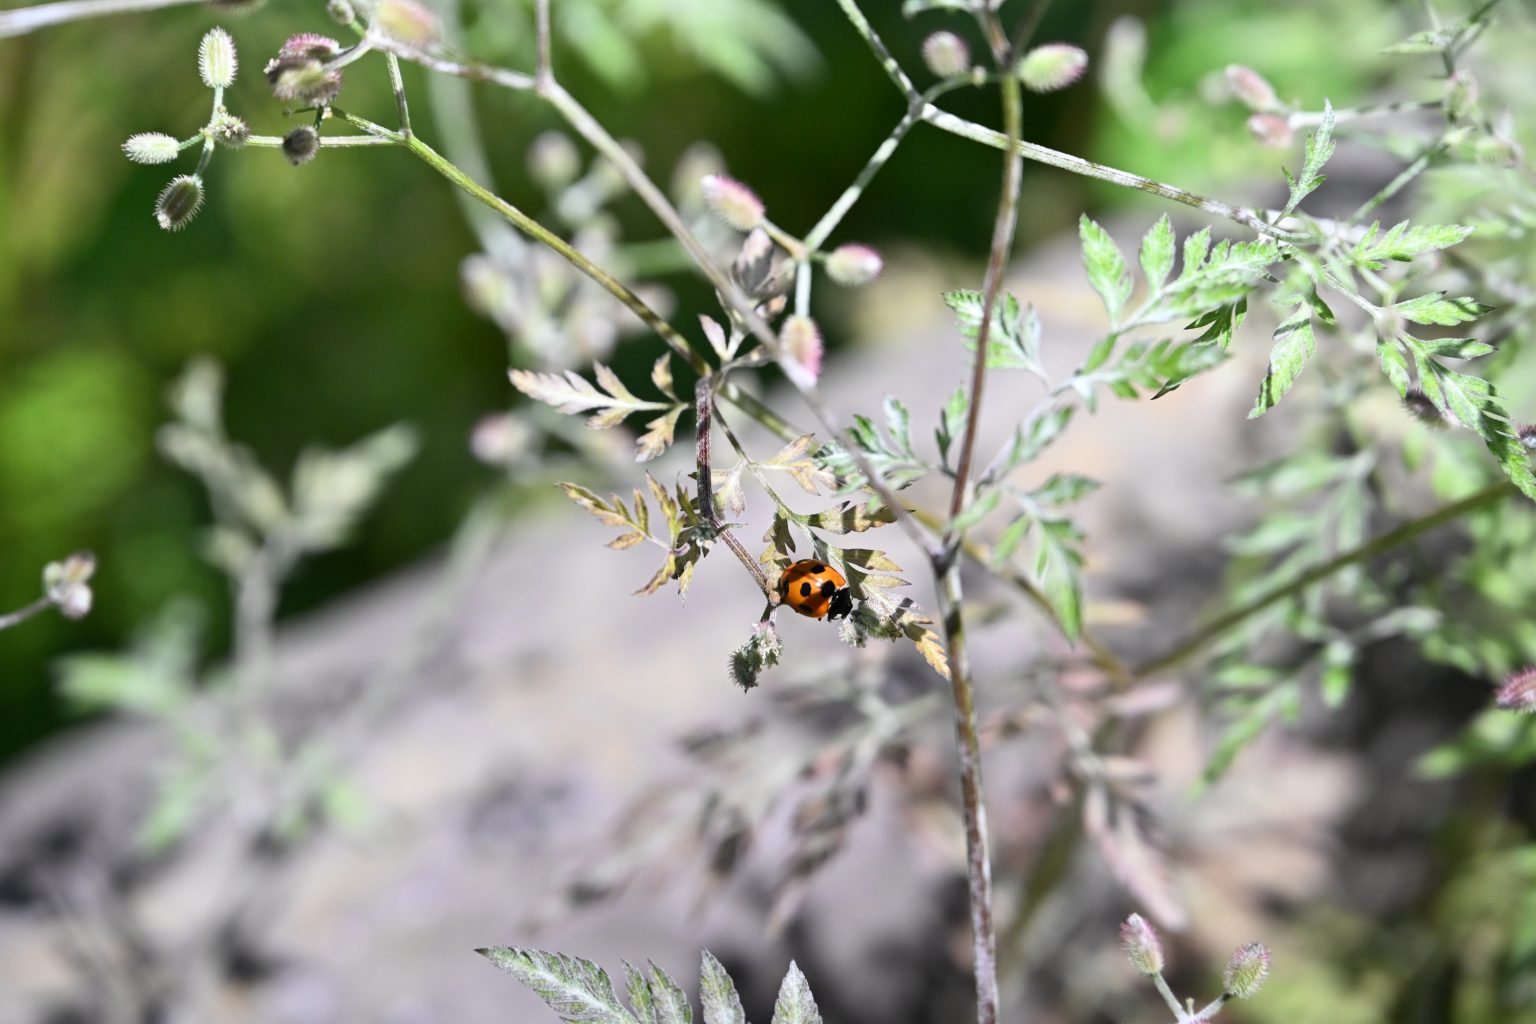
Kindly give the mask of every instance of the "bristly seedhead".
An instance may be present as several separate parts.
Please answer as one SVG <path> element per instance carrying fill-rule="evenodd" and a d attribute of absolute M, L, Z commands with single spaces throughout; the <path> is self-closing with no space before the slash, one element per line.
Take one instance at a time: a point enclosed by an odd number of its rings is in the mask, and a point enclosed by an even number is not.
<path fill-rule="evenodd" d="M 381 0 L 375 10 L 371 25 L 373 30 L 410 48 L 424 51 L 432 48 L 441 40 L 441 23 L 435 11 L 417 0 Z"/>
<path fill-rule="evenodd" d="M 169 231 L 179 231 L 189 223 L 199 210 L 203 202 L 204 194 L 202 179 L 197 175 L 182 175 L 173 179 L 160 194 L 155 207 L 155 216 L 162 229 Z"/>
<path fill-rule="evenodd" d="M 793 315 L 786 319 L 780 334 L 780 341 L 791 364 L 786 370 L 801 386 L 813 386 L 819 378 L 824 348 L 820 330 L 814 321 L 807 316 Z"/>
<path fill-rule="evenodd" d="M 1536 665 L 1512 673 L 1496 693 L 1497 706 L 1505 710 L 1536 714 Z"/>
<path fill-rule="evenodd" d="M 326 63 L 340 53 L 340 45 L 334 39 L 313 33 L 301 33 L 288 39 L 264 69 L 269 87 L 277 99 L 321 105 L 329 103 L 339 94 L 343 84 L 342 71 L 327 68 Z"/>
<path fill-rule="evenodd" d="M 1257 113 L 1250 116 L 1246 122 L 1249 132 L 1259 144 L 1267 148 L 1279 149 L 1289 147 L 1294 140 L 1295 133 L 1288 120 L 1283 116 L 1271 113 Z"/>
<path fill-rule="evenodd" d="M 209 88 L 228 88 L 233 85 L 238 69 L 237 52 L 232 38 L 223 28 L 215 27 L 203 35 L 199 48 L 199 70 L 203 83 Z"/>
<path fill-rule="evenodd" d="M 282 151 L 295 167 L 308 162 L 315 157 L 321 144 L 320 136 L 314 128 L 306 125 L 295 128 L 285 135 L 282 141 Z"/>
<path fill-rule="evenodd" d="M 922 55 L 928 70 L 938 78 L 950 78 L 967 73 L 971 66 L 969 48 L 962 38 L 952 32 L 938 31 L 927 37 L 922 46 Z"/>
<path fill-rule="evenodd" d="M 1056 91 L 1074 83 L 1081 77 L 1088 65 L 1088 57 L 1085 51 L 1069 44 L 1055 43 L 1035 47 L 1018 62 L 1015 69 L 1017 75 L 1027 88 L 1040 93 Z"/>
<path fill-rule="evenodd" d="M 340 25 L 349 26 L 357 19 L 357 11 L 351 0 L 328 0 L 327 7 L 327 12 L 331 19 Z"/>
<path fill-rule="evenodd" d="M 1411 387 L 1403 393 L 1402 402 L 1405 410 L 1415 419 L 1429 427 L 1440 429 L 1458 425 L 1455 420 L 1433 402 L 1421 388 Z"/>
<path fill-rule="evenodd" d="M 782 640 L 772 621 L 756 623 L 750 638 L 732 653 L 729 665 L 730 677 L 744 690 L 749 690 L 758 685 L 758 679 L 761 673 L 779 663 L 782 652 Z"/>
<path fill-rule="evenodd" d="M 305 32 L 292 35 L 283 43 L 278 52 L 278 58 L 306 57 L 321 60 L 328 60 L 340 54 L 342 47 L 338 40 L 316 33 Z"/>
<path fill-rule="evenodd" d="M 1127 957 L 1133 967 L 1141 973 L 1149 976 L 1160 974 L 1164 967 L 1164 957 L 1159 938 L 1155 930 L 1140 914 L 1132 913 L 1120 927 L 1121 941 Z"/>
<path fill-rule="evenodd" d="M 1270 968 L 1270 952 L 1260 943 L 1251 943 L 1234 951 L 1224 971 L 1223 978 L 1224 991 L 1234 998 L 1249 998 L 1259 991 L 1268 975 Z"/>
<path fill-rule="evenodd" d="M 877 251 L 867 245 L 857 244 L 845 244 L 834 250 L 828 257 L 826 263 L 828 274 L 834 282 L 849 287 L 855 287 L 870 283 L 878 277 L 883 268 L 883 260 Z"/>
<path fill-rule="evenodd" d="M 177 157 L 180 151 L 180 142 L 172 136 L 162 133 L 137 133 L 126 140 L 122 147 L 125 154 L 132 162 L 143 164 L 159 164 L 171 162 Z"/>
<path fill-rule="evenodd" d="M 1536 422 L 1516 425 L 1516 435 L 1523 447 L 1530 451 L 1536 451 Z"/>
<path fill-rule="evenodd" d="M 1278 110 L 1280 106 L 1277 94 L 1268 81 L 1256 71 L 1243 65 L 1233 64 L 1227 66 L 1225 73 L 1228 86 L 1234 97 L 1253 111 L 1262 113 Z"/>
<path fill-rule="evenodd" d="M 250 134 L 248 124 L 239 117 L 221 109 L 210 121 L 209 130 L 217 141 L 233 148 L 239 148 L 245 144 Z"/>
<path fill-rule="evenodd" d="M 763 224 L 765 212 L 764 204 L 750 188 L 735 179 L 722 174 L 712 174 L 704 177 L 701 182 L 701 189 L 706 205 L 723 222 L 736 230 L 749 232 Z"/>

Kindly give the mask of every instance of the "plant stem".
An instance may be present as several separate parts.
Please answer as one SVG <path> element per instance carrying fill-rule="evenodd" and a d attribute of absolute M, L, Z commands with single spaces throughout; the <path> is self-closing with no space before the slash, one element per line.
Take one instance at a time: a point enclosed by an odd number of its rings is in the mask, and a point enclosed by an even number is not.
<path fill-rule="evenodd" d="M 1462 499 L 1399 526 L 1310 569 L 1289 581 L 1275 586 L 1254 598 L 1220 615 L 1168 652 L 1136 668 L 1134 674 L 1137 679 L 1152 676 L 1179 663 L 1221 635 L 1274 604 L 1294 595 L 1348 567 L 1378 556 L 1435 528 L 1458 519 L 1467 514 L 1495 504 L 1519 492 L 1509 481 L 1499 481 Z"/>
<path fill-rule="evenodd" d="M 0 615 L 0 630 L 7 629 L 18 625 L 39 614 L 52 606 L 52 602 L 46 595 L 15 611 Z"/>
<path fill-rule="evenodd" d="M 715 508 L 713 497 L 710 436 L 711 432 L 711 417 L 715 380 L 713 374 L 699 377 L 695 391 L 697 448 L 696 453 L 697 500 L 698 512 L 711 527 L 718 538 L 725 542 L 756 582 L 766 598 L 772 603 L 773 597 L 766 574 L 759 564 L 721 520 Z"/>
<path fill-rule="evenodd" d="M 963 596 L 958 560 L 958 533 L 953 524 L 969 498 L 968 478 L 974 450 L 987 367 L 988 339 L 1014 237 L 1023 164 L 1012 145 L 1005 148 L 1003 179 L 984 286 L 984 297 L 970 384 L 967 416 L 940 554 L 933 561 L 933 570 L 939 582 L 940 608 L 948 651 L 967 846 L 967 873 L 973 944 L 973 960 L 979 1024 L 996 1024 L 999 1013 L 995 933 L 992 913 L 990 863 L 981 772 L 981 755 L 962 607 Z M 1007 140 L 1016 141 L 1021 133 L 1021 90 L 1018 81 L 1010 76 L 1001 83 Z"/>
<path fill-rule="evenodd" d="M 198 0 L 63 0 L 59 2 L 24 7 L 0 13 L 0 38 L 20 36 L 44 28 L 73 21 L 103 16 L 149 11 L 194 3 Z"/>
<path fill-rule="evenodd" d="M 408 106 L 398 57 L 392 53 L 387 53 L 386 57 L 390 79 L 396 102 L 399 122 L 399 128 L 401 135 L 409 137 L 412 133 Z"/>
<path fill-rule="evenodd" d="M 1026 141 L 1018 140 L 1011 145 L 1026 159 L 1172 200 L 1233 221 L 1260 233 L 1291 242 L 1302 240 L 1302 236 L 1267 223 L 1253 209 L 1236 207 L 1186 190 Z M 924 121 L 947 132 L 999 149 L 1007 148 L 1009 144 L 1004 134 L 954 115 L 928 103 L 921 114 Z"/>

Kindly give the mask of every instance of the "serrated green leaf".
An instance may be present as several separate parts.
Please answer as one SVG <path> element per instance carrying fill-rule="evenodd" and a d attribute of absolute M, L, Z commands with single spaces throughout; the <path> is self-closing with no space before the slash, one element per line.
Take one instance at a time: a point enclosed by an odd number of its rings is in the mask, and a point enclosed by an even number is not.
<path fill-rule="evenodd" d="M 1168 215 L 1164 213 L 1143 238 L 1139 255 L 1140 263 L 1150 291 L 1154 292 L 1162 287 L 1172 270 L 1175 254 L 1175 235 Z"/>
<path fill-rule="evenodd" d="M 1316 348 L 1309 308 L 1301 307 L 1277 327 L 1274 335 L 1275 343 L 1270 354 L 1268 369 L 1253 408 L 1249 414 L 1248 419 L 1257 418 L 1276 406 L 1289 391 Z"/>
<path fill-rule="evenodd" d="M 1454 38 L 1452 33 L 1442 29 L 1429 29 L 1417 32 L 1399 42 L 1384 48 L 1382 53 L 1398 55 L 1410 55 L 1438 53 L 1444 50 Z"/>
<path fill-rule="evenodd" d="M 656 1013 L 649 983 L 642 973 L 625 960 L 624 964 L 626 975 L 626 989 L 632 1011 L 639 1024 L 657 1024 Z"/>
<path fill-rule="evenodd" d="M 549 405 L 564 413 L 573 414 L 596 409 L 600 411 L 586 422 L 591 429 L 606 429 L 617 425 L 634 412 L 646 410 L 666 410 L 667 403 L 643 401 L 629 391 L 610 368 L 598 362 L 593 368 L 607 395 L 574 372 L 556 373 L 541 373 L 516 369 L 510 371 L 509 376 L 514 386 L 528 396 Z"/>
<path fill-rule="evenodd" d="M 1355 262 L 1370 269 L 1381 269 L 1386 261 L 1408 262 L 1418 255 L 1451 247 L 1465 239 L 1473 231 L 1471 227 L 1459 225 L 1412 225 L 1404 220 L 1389 230 L 1385 236 L 1377 238 L 1379 223 L 1373 223 L 1351 254 Z"/>
<path fill-rule="evenodd" d="M 1112 239 L 1102 227 L 1085 214 L 1080 217 L 1080 233 L 1083 261 L 1091 285 L 1101 297 L 1112 325 L 1118 323 L 1120 314 L 1132 291 L 1132 281 L 1123 257 Z"/>
<path fill-rule="evenodd" d="M 772 1024 L 821 1024 L 822 1019 L 805 977 L 796 964 L 792 961 L 782 983 L 775 1005 Z"/>
<path fill-rule="evenodd" d="M 510 947 L 494 947 L 477 950 L 499 968 L 515 977 L 544 1001 L 567 1024 L 636 1024 L 635 1019 L 620 1003 L 606 971 L 593 962 L 560 954 Z"/>
<path fill-rule="evenodd" d="M 648 965 L 650 974 L 650 987 L 655 1009 L 657 1024 L 692 1024 L 692 1008 L 686 995 L 673 979 L 660 967 L 651 961 Z"/>
<path fill-rule="evenodd" d="M 950 529 L 958 533 L 964 533 L 978 524 L 989 514 L 996 509 L 1002 497 L 1002 491 L 996 488 L 990 488 L 975 496 L 951 522 Z"/>
<path fill-rule="evenodd" d="M 1069 642 L 1075 644 L 1081 632 L 1081 587 L 1079 574 L 1082 558 L 1076 547 L 1082 537 L 1068 520 L 1040 520 L 1034 574 L 1040 588 L 1050 605 L 1062 630 Z"/>
<path fill-rule="evenodd" d="M 1075 503 L 1097 490 L 1101 486 L 1097 480 L 1080 474 L 1062 473 L 1054 474 L 1041 486 L 1029 492 L 1029 497 L 1038 504 L 1045 506 L 1062 506 Z"/>
<path fill-rule="evenodd" d="M 645 432 L 637 440 L 637 450 L 636 461 L 641 462 L 650 461 L 660 456 L 673 443 L 676 426 L 679 418 L 687 407 L 683 404 L 678 404 L 659 417 L 647 423 Z"/>
<path fill-rule="evenodd" d="M 1326 180 L 1319 172 L 1331 157 L 1335 147 L 1333 137 L 1335 114 L 1330 102 L 1325 99 L 1324 113 L 1319 128 L 1308 136 L 1305 152 L 1304 164 L 1301 174 L 1293 179 L 1287 171 L 1286 177 L 1290 186 L 1290 197 L 1281 215 L 1288 216 L 1294 212 L 1301 201 Z"/>
<path fill-rule="evenodd" d="M 935 434 L 942 464 L 947 465 L 948 454 L 953 441 L 961 436 L 969 407 L 969 401 L 965 388 L 961 387 L 952 393 L 941 410 L 940 418 Z"/>
<path fill-rule="evenodd" d="M 888 507 L 870 502 L 859 503 L 845 502 L 837 506 L 799 518 L 802 525 L 838 534 L 858 533 L 895 522 L 896 513 Z"/>
<path fill-rule="evenodd" d="M 1476 319 L 1491 311 L 1493 307 L 1484 305 L 1469 297 L 1446 299 L 1443 292 L 1432 292 L 1407 301 L 1395 304 L 1391 309 L 1404 318 L 1417 324 L 1444 326 L 1453 326 Z"/>
<path fill-rule="evenodd" d="M 746 1017 L 734 984 L 723 966 L 709 951 L 705 950 L 702 954 L 700 977 L 700 991 L 704 1024 L 746 1024 Z"/>

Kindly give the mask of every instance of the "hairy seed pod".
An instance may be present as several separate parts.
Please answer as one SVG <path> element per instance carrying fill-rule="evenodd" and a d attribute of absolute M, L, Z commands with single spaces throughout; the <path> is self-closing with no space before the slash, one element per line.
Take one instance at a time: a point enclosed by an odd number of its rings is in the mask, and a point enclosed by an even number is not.
<path fill-rule="evenodd" d="M 739 231 L 749 232 L 762 224 L 765 212 L 763 203 L 751 189 L 736 179 L 720 174 L 710 174 L 700 182 L 705 203 L 714 214 L 727 225 Z"/>
<path fill-rule="evenodd" d="M 971 69 L 969 48 L 962 38 L 952 32 L 940 31 L 928 36 L 922 45 L 922 55 L 928 70 L 938 78 L 949 78 L 964 74 Z"/>
<path fill-rule="evenodd" d="M 1120 932 L 1122 944 L 1127 957 L 1133 967 L 1141 973 L 1149 976 L 1160 974 L 1164 967 L 1164 957 L 1159 938 L 1155 930 L 1141 915 L 1133 913 L 1121 925 Z"/>
<path fill-rule="evenodd" d="M 1050 92 L 1059 90 L 1077 81 L 1086 69 L 1089 57 L 1081 48 L 1067 44 L 1055 43 L 1035 47 L 1016 64 L 1016 74 L 1026 87 L 1035 92 Z"/>
<path fill-rule="evenodd" d="M 802 386 L 814 385 L 820 374 L 824 348 L 821 332 L 813 319 L 805 316 L 793 315 L 788 318 L 782 327 L 779 340 L 792 364 L 788 371 Z"/>
<path fill-rule="evenodd" d="M 189 223 L 200 209 L 204 198 L 203 182 L 199 175 L 182 175 L 173 179 L 161 193 L 155 206 L 155 216 L 162 229 L 169 231 L 179 231 Z"/>
<path fill-rule="evenodd" d="M 199 70 L 203 83 L 209 88 L 228 88 L 233 85 L 238 69 L 238 59 L 234 42 L 228 32 L 218 26 L 203 35 L 199 48 Z"/>
<path fill-rule="evenodd" d="M 845 244 L 834 250 L 828 257 L 826 263 L 828 274 L 834 282 L 847 287 L 855 287 L 867 284 L 879 276 L 883 268 L 883 260 L 877 251 L 867 245 L 857 244 Z"/>
<path fill-rule="evenodd" d="M 1249 998 L 1259 991 L 1270 970 L 1270 953 L 1262 944 L 1251 943 L 1234 951 L 1223 973 L 1224 991 L 1235 998 Z"/>
<path fill-rule="evenodd" d="M 315 157 L 321 144 L 320 136 L 314 128 L 306 125 L 295 128 L 284 136 L 281 147 L 284 154 L 295 167 L 308 162 Z"/>
<path fill-rule="evenodd" d="M 132 136 L 121 145 L 125 155 L 133 162 L 143 164 L 159 164 L 171 162 L 177 157 L 180 151 L 180 142 L 172 136 L 162 133 L 140 133 Z"/>

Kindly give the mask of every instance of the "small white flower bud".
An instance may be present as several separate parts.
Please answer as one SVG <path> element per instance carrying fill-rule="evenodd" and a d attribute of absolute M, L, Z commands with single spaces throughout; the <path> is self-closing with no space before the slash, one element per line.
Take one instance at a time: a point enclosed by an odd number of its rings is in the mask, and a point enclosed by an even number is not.
<path fill-rule="evenodd" d="M 950 78 L 966 73 L 971 67 L 969 48 L 962 38 L 952 32 L 940 31 L 929 35 L 922 45 L 922 56 L 930 72 L 940 78 Z"/>
<path fill-rule="evenodd" d="M 218 26 L 207 32 L 202 38 L 199 49 L 199 71 L 204 84 L 209 88 L 229 88 L 234 82 L 239 67 L 235 45 L 229 33 Z"/>
<path fill-rule="evenodd" d="M 883 268 L 883 260 L 877 251 L 867 245 L 857 244 L 845 244 L 834 250 L 828 257 L 826 263 L 828 274 L 834 282 L 847 287 L 855 287 L 867 284 L 877 278 Z"/>
<path fill-rule="evenodd" d="M 1020 60 L 1016 67 L 1016 74 L 1026 87 L 1035 92 L 1050 92 L 1059 90 L 1077 81 L 1086 69 L 1089 57 L 1081 48 L 1067 44 L 1054 43 L 1035 47 Z"/>
<path fill-rule="evenodd" d="M 819 378 L 824 350 L 821 334 L 815 322 L 809 317 L 793 315 L 786 320 L 781 330 L 780 341 L 791 364 L 787 369 L 799 385 L 806 386 L 814 385 Z"/>
<path fill-rule="evenodd" d="M 713 213 L 729 226 L 740 231 L 749 232 L 763 223 L 765 210 L 762 202 L 754 192 L 741 182 L 722 174 L 710 174 L 702 180 L 701 187 L 705 203 Z"/>
<path fill-rule="evenodd" d="M 132 136 L 123 144 L 122 148 L 126 156 L 133 162 L 143 164 L 160 164 L 174 161 L 180 152 L 180 142 L 170 135 L 159 133 L 140 133 Z"/>

